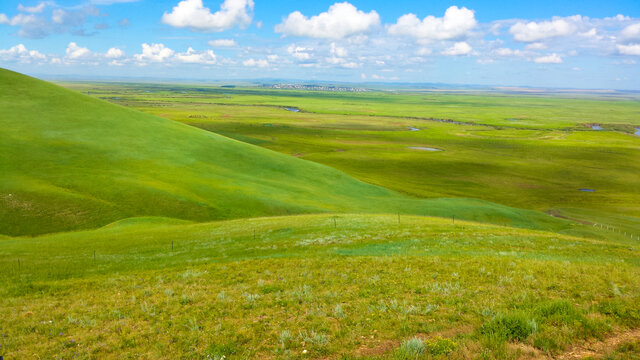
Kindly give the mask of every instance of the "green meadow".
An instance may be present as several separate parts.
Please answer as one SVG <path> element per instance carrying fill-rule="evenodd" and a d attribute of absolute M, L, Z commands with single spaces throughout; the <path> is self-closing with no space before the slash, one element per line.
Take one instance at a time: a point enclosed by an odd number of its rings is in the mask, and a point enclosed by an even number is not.
<path fill-rule="evenodd" d="M 11 359 L 535 359 L 569 358 L 583 352 L 596 359 L 632 359 L 640 356 L 640 137 L 633 134 L 640 125 L 640 102 L 635 94 L 517 94 L 505 92 L 375 91 L 362 94 L 167 84 L 65 83 L 62 87 L 0 68 L 0 356 Z"/>
<path fill-rule="evenodd" d="M 262 89 L 240 89 L 150 84 L 71 84 L 72 88 L 106 100 L 197 127 L 276 151 L 336 168 L 366 182 L 419 198 L 470 197 L 515 207 L 547 212 L 580 220 L 601 223 L 619 215 L 640 217 L 640 137 L 633 134 L 640 125 L 640 101 L 632 96 L 559 95 L 467 94 L 433 92 L 413 93 L 374 92 L 370 93 L 341 93 Z M 431 151 L 412 149 L 421 147 L 443 150 Z M 298 108 L 299 112 L 288 111 L 285 107 Z M 604 130 L 592 130 L 596 123 Z M 632 229 L 640 230 L 635 220 Z"/>

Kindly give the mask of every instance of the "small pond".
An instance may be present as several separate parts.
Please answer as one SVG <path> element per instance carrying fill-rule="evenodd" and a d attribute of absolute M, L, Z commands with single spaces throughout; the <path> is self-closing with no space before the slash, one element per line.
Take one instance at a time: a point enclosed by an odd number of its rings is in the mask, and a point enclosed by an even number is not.
<path fill-rule="evenodd" d="M 442 149 L 427 147 L 409 147 L 407 148 L 415 150 L 430 151 L 443 151 Z"/>

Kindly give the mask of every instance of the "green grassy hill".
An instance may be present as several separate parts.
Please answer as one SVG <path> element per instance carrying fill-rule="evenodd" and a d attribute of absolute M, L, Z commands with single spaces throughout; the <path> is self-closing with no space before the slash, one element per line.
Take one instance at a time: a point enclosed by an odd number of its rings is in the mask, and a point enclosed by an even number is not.
<path fill-rule="evenodd" d="M 420 200 L 407 197 L 383 188 L 363 183 L 335 169 L 275 152 L 172 121 L 115 105 L 80 94 L 43 81 L 5 70 L 0 70 L 0 235 L 28 235 L 98 227 L 128 217 L 157 216 L 196 221 L 297 213 L 340 212 L 410 213 L 424 215 L 447 216 L 536 228 L 564 228 L 568 223 L 537 212 L 515 209 L 477 200 L 457 199 Z"/>

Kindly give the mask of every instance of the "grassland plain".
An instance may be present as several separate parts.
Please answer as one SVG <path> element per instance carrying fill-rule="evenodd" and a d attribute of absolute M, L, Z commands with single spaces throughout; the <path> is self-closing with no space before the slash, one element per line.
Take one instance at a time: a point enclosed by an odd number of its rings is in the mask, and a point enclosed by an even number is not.
<path fill-rule="evenodd" d="M 628 231 L 640 232 L 640 137 L 632 134 L 640 124 L 640 101 L 632 95 L 602 96 L 529 96 L 504 94 L 398 93 L 333 93 L 256 89 L 235 89 L 199 86 L 148 84 L 65 84 L 73 88 L 107 100 L 208 130 L 246 142 L 334 167 L 364 181 L 417 197 L 472 197 L 516 207 L 532 209 L 589 222 L 609 222 Z M 444 150 L 436 152 L 419 151 L 410 147 L 426 147 Z M 591 130 L 592 124 L 601 124 L 603 131 Z M 286 111 L 285 107 L 300 108 L 301 112 Z M 432 119 L 447 119 L 455 122 L 440 122 Z"/>
<path fill-rule="evenodd" d="M 127 219 L 96 230 L 0 240 L 0 318 L 0 353 L 9 358 L 191 359 L 252 358 L 509 359 L 557 355 L 586 340 L 599 339 L 640 326 L 640 256 L 638 243 L 623 238 L 603 240 L 471 222 L 452 222 L 448 219 L 412 216 L 376 215 L 324 214 L 234 220 L 197 224 L 159 218 Z M 636 354 L 631 340 L 625 349 L 612 349 L 619 354 Z"/>
<path fill-rule="evenodd" d="M 405 142 L 409 126 L 402 117 L 297 113 L 283 109 L 281 105 L 257 106 L 248 97 L 231 106 L 239 112 L 219 115 L 236 125 L 276 131 L 290 127 L 300 132 L 254 134 L 229 131 L 238 141 L 176 122 L 104 102 L 11 72 L 0 70 L 0 259 L 0 354 L 8 358 L 221 359 L 248 358 L 511 359 L 558 355 L 585 341 L 596 341 L 640 328 L 640 257 L 638 241 L 619 230 L 638 228 L 636 204 L 624 196 L 636 197 L 634 174 L 620 170 L 624 161 L 634 165 L 633 135 L 618 133 L 619 145 L 607 148 L 621 158 L 603 156 L 594 162 L 608 173 L 610 164 L 615 192 L 582 194 L 602 196 L 601 203 L 569 198 L 558 215 L 590 220 L 596 215 L 618 224 L 618 232 L 482 200 L 438 197 L 447 192 L 418 183 L 408 190 L 391 190 L 375 185 L 383 180 L 362 164 L 373 157 L 360 148 L 362 172 L 349 171 L 365 183 L 330 167 L 290 156 L 293 151 L 279 137 L 324 150 L 331 140 L 332 153 L 348 153 L 346 145 L 385 143 L 378 149 L 415 146 L 442 148 L 435 138 Z M 181 112 L 182 120 L 201 127 L 222 125 L 210 112 L 228 110 L 230 105 L 211 104 L 211 95 L 187 87 L 167 88 L 140 85 L 111 94 L 104 86 L 99 94 L 90 83 L 82 91 L 136 108 L 171 118 Z M 563 141 L 566 129 L 523 129 L 443 123 L 422 119 L 445 137 L 456 131 L 491 133 L 492 141 L 551 134 Z M 592 355 L 613 357 L 636 356 L 636 339 L 631 337 L 621 345 Z M 469 157 L 502 155 L 510 147 L 502 144 L 487 153 L 466 153 Z M 318 99 L 294 93 L 324 109 L 334 94 Z M 597 146 L 595 142 L 566 142 L 564 148 Z M 558 195 L 549 192 L 528 197 L 543 202 Z M 628 116 L 628 104 L 611 106 Z M 615 122 L 617 131 L 626 131 L 626 124 Z M 403 159 L 379 152 L 393 162 Z M 394 146 L 384 134 L 398 137 Z M 453 153 L 448 144 L 439 155 Z M 568 182 L 559 175 L 549 182 Z M 277 149 L 281 154 L 248 143 Z M 314 130 L 322 137 L 312 142 Z M 486 146 L 470 142 L 470 148 Z M 624 215 L 618 208 L 632 209 Z"/>
<path fill-rule="evenodd" d="M 473 199 L 418 199 L 360 181 L 327 166 L 281 154 L 180 123 L 111 104 L 38 80 L 0 69 L 0 192 L 0 234 L 13 235 L 35 234 L 98 227 L 120 219 L 143 216 L 160 216 L 195 221 L 301 213 L 336 212 L 406 213 L 443 216 L 536 228 L 571 229 L 571 223 L 537 212 L 518 209 Z"/>

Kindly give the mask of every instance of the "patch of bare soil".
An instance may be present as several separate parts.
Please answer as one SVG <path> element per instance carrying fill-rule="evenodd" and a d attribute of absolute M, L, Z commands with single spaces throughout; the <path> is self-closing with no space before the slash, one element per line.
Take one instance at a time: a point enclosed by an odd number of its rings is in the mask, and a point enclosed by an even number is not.
<path fill-rule="evenodd" d="M 520 360 L 572 360 L 583 359 L 589 357 L 598 357 L 603 356 L 614 350 L 623 343 L 635 340 L 640 339 L 640 329 L 634 329 L 616 333 L 602 340 L 592 340 L 579 344 L 575 345 L 563 353 L 553 356 L 545 353 L 528 345 L 522 344 L 513 344 L 514 347 L 521 350 Z"/>

